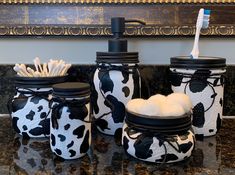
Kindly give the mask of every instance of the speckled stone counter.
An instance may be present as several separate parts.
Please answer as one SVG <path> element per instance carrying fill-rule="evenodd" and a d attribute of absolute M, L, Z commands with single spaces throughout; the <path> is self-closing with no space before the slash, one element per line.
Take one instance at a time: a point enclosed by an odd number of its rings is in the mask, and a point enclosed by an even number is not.
<path fill-rule="evenodd" d="M 119 175 L 147 175 L 151 174 L 184 175 L 184 174 L 191 175 L 215 175 L 219 174 L 224 175 L 235 175 L 235 119 L 224 119 L 222 128 L 217 136 L 206 138 L 202 141 L 197 141 L 195 149 L 191 158 L 182 162 L 174 164 L 170 164 L 159 167 L 159 165 L 142 162 L 131 157 L 126 154 L 120 145 L 120 141 L 118 138 L 114 139 L 113 137 L 103 135 L 94 131 L 93 136 L 92 148 L 87 155 L 80 159 L 69 161 L 65 161 L 53 155 L 50 149 L 48 139 L 35 139 L 25 140 L 20 136 L 15 133 L 11 127 L 11 121 L 9 116 L 4 117 L 0 117 L 0 175 L 60 175 Z"/>

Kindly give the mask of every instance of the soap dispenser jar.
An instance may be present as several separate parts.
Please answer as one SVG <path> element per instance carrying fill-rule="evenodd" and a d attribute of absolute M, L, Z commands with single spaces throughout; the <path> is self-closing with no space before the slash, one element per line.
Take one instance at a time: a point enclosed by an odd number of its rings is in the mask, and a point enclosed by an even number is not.
<path fill-rule="evenodd" d="M 108 43 L 108 52 L 97 52 L 96 55 L 96 70 L 93 77 L 93 91 L 92 96 L 93 114 L 95 122 L 96 127 L 100 132 L 108 135 L 112 135 L 121 134 L 123 123 L 125 116 L 125 106 L 129 100 L 140 97 L 141 89 L 141 80 L 140 75 L 137 64 L 139 63 L 138 56 L 138 52 L 127 52 L 127 40 L 123 39 L 123 34 L 125 31 L 125 23 L 130 22 L 137 22 L 143 24 L 143 22 L 136 20 L 125 20 L 125 18 L 120 17 L 116 18 L 111 18 L 111 30 L 113 34 L 113 39 L 110 39 Z"/>

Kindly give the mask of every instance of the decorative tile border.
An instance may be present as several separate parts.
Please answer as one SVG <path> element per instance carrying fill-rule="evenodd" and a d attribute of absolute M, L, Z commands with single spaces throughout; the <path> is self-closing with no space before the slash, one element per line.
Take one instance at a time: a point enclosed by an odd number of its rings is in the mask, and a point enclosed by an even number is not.
<path fill-rule="evenodd" d="M 225 0 L 226 3 L 217 3 L 218 1 L 214 1 L 210 4 L 210 0 L 197 0 L 193 1 L 189 0 L 165 0 L 163 4 L 155 5 L 155 1 L 131 0 L 126 4 L 116 3 L 118 4 L 112 3 L 113 1 L 107 1 L 97 0 L 92 1 L 87 0 L 87 3 L 79 4 L 80 0 L 55 0 L 50 1 L 36 0 L 20 1 L 15 0 L 3 1 L 0 0 L 0 36 L 8 37 L 23 36 L 54 36 L 91 37 L 110 36 L 110 22 L 112 17 L 122 16 L 128 19 L 138 19 L 146 22 L 147 26 L 143 26 L 134 24 L 128 24 L 125 35 L 127 36 L 136 37 L 142 36 L 146 37 L 165 36 L 191 36 L 195 34 L 195 27 L 198 11 L 202 7 L 212 10 L 209 28 L 202 31 L 202 35 L 209 36 L 235 36 L 235 5 L 235 0 Z M 121 0 L 116 2 L 126 2 Z"/>

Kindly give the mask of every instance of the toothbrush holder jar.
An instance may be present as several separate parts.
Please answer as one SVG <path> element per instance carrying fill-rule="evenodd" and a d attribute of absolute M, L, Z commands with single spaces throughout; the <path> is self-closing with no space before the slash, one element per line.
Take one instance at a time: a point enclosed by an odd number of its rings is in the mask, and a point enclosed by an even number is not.
<path fill-rule="evenodd" d="M 157 163 L 169 163 L 181 161 L 186 159 L 191 156 L 195 143 L 195 138 L 191 128 L 191 113 L 187 113 L 181 116 L 171 116 L 167 117 L 155 116 L 151 116 L 143 115 L 127 111 L 126 116 L 125 123 L 123 127 L 122 142 L 125 151 L 130 155 L 138 159 L 145 161 Z"/>
<path fill-rule="evenodd" d="M 97 67 L 93 77 L 93 90 L 92 95 L 93 115 L 95 119 L 95 124 L 99 131 L 105 134 L 110 135 L 122 134 L 121 133 L 125 115 L 125 106 L 129 100 L 140 97 L 141 80 L 140 75 L 138 68 L 138 52 L 97 52 Z"/>
<path fill-rule="evenodd" d="M 226 58 L 210 57 L 200 57 L 197 59 L 192 59 L 189 57 L 171 57 L 170 72 L 170 79 L 171 85 L 173 92 L 182 92 L 186 94 L 190 97 L 193 104 L 193 114 L 192 123 L 195 134 L 199 137 L 215 135 L 219 130 L 221 126 L 222 119 L 223 99 L 224 85 L 225 81 L 226 65 Z"/>
<path fill-rule="evenodd" d="M 53 100 L 52 109 L 51 123 L 50 128 L 51 128 L 50 139 L 50 145 L 51 149 L 56 155 L 65 159 L 74 159 L 79 158 L 85 155 L 89 149 L 91 142 L 91 136 L 90 107 L 90 85 L 86 83 L 69 82 L 67 83 L 63 83 L 57 84 L 53 86 L 53 95 L 52 102 Z"/>
<path fill-rule="evenodd" d="M 14 77 L 15 89 L 15 94 L 13 98 L 9 100 L 8 105 L 9 112 L 12 118 L 12 125 L 15 131 L 21 135 L 26 138 L 30 138 L 30 137 L 34 138 L 43 137 L 49 136 L 50 130 L 50 100 L 52 93 L 52 84 L 58 83 L 65 82 L 67 77 L 66 76 L 50 77 L 23 77 L 17 76 Z"/>

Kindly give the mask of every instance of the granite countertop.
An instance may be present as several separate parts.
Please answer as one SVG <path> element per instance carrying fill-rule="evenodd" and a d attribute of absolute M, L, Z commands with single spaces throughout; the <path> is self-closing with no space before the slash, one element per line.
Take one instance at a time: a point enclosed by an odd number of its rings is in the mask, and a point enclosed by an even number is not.
<path fill-rule="evenodd" d="M 189 159 L 179 163 L 165 165 L 159 168 L 159 165 L 151 163 L 147 163 L 134 159 L 126 154 L 120 145 L 120 140 L 112 137 L 103 135 L 95 132 L 93 136 L 93 142 L 91 151 L 81 159 L 66 161 L 58 158 L 51 153 L 48 139 L 35 139 L 25 140 L 20 136 L 15 133 L 11 127 L 11 122 L 10 117 L 0 117 L 0 175 L 15 175 L 13 174 L 21 175 L 58 175 L 79 175 L 113 175 L 117 174 L 124 175 L 129 175 L 133 174 L 140 175 L 156 174 L 179 175 L 187 174 L 188 175 L 208 175 L 215 175 L 219 174 L 226 175 L 235 174 L 235 119 L 224 119 L 222 128 L 217 136 L 205 138 L 203 141 L 197 141 L 195 149 L 192 156 Z"/>

